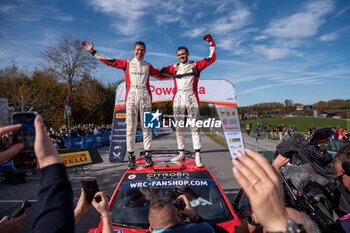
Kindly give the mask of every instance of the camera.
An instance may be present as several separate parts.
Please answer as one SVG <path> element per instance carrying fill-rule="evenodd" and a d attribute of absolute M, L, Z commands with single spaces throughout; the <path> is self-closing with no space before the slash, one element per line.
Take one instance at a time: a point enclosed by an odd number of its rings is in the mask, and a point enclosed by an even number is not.
<path fill-rule="evenodd" d="M 181 197 L 180 199 L 176 199 L 172 201 L 172 203 L 177 209 L 184 210 L 184 209 L 186 206 L 184 201 Z"/>

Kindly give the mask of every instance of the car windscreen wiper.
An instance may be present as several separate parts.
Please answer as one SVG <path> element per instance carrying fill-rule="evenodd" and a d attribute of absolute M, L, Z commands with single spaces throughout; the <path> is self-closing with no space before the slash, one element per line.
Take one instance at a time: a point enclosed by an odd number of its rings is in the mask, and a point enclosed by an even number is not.
<path fill-rule="evenodd" d="M 117 222 L 112 222 L 113 227 L 114 226 L 118 226 L 128 228 L 143 229 L 149 228 L 148 227 L 146 224 L 142 224 L 143 226 L 134 225 L 130 224 L 121 223 Z"/>

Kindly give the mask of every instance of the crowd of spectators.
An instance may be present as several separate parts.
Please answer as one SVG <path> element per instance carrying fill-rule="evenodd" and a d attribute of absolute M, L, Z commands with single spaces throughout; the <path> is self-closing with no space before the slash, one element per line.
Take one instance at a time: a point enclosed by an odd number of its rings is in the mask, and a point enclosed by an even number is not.
<path fill-rule="evenodd" d="M 330 232 L 350 232 L 350 145 L 346 145 L 338 151 L 336 156 L 327 162 L 327 166 L 323 166 L 321 170 L 317 169 L 320 165 L 314 166 L 312 157 L 304 160 L 303 156 L 297 160 L 294 155 L 286 152 L 277 147 L 275 161 L 271 164 L 261 155 L 254 151 L 246 150 L 244 155 L 237 151 L 237 158 L 233 160 L 233 175 L 244 190 L 249 199 L 252 210 L 251 219 L 242 223 L 236 232 L 254 232 L 259 225 L 263 226 L 265 232 L 287 232 L 291 233 L 302 232 Z M 75 226 L 92 205 L 100 213 L 103 224 L 103 233 L 113 233 L 112 220 L 108 205 L 108 200 L 102 192 L 97 192 L 91 204 L 87 202 L 86 195 L 83 190 L 74 210 L 73 205 L 73 194 L 70 182 L 67 175 L 65 167 L 45 128 L 42 118 L 38 115 L 35 120 L 35 131 L 36 135 L 34 148 L 40 170 L 40 183 L 37 206 L 36 216 L 31 232 L 74 232 Z M 149 216 L 150 232 L 158 233 L 163 232 L 226 232 L 222 228 L 214 224 L 210 224 L 196 214 L 186 196 L 182 196 L 185 206 L 181 214 L 175 206 L 163 199 L 153 199 L 150 204 Z M 317 181 L 317 176 L 321 176 L 333 182 L 332 191 L 336 182 L 336 188 L 342 188 L 339 196 L 333 197 L 331 205 L 334 209 L 336 221 L 325 231 L 315 220 L 315 216 L 307 216 L 308 211 L 294 206 L 286 207 L 285 188 L 282 172 L 289 182 L 293 184 L 289 194 L 293 194 L 297 197 L 305 193 L 310 181 Z M 12 219 L 5 217 L 0 221 L 0 232 L 15 232 L 26 215 Z M 0 152 L 0 163 L 11 158 L 25 147 L 19 142 Z M 0 128 L 0 136 L 7 135 L 16 130 L 20 129 L 22 125 L 13 125 Z M 304 146 L 301 140 L 296 140 L 296 132 L 292 137 L 291 146 Z M 294 169 L 291 163 L 299 169 L 303 169 L 306 171 L 295 173 L 286 171 Z M 183 224 L 181 216 L 187 216 L 193 223 Z M 325 168 L 333 170 L 323 174 Z M 96 197 L 101 198 L 98 202 Z"/>
<path fill-rule="evenodd" d="M 66 125 L 62 126 L 59 130 L 56 130 L 52 127 L 47 130 L 49 136 L 51 140 L 57 147 L 57 148 L 64 149 L 65 147 L 65 139 L 70 138 L 83 137 L 93 135 L 97 136 L 106 133 L 110 133 L 111 131 L 111 125 L 105 124 L 100 125 L 90 124 L 80 124 L 72 128 L 68 128 Z"/>
<path fill-rule="evenodd" d="M 262 136 L 266 138 L 278 140 L 282 141 L 284 140 L 288 140 L 293 134 L 297 132 L 297 128 L 293 125 L 286 126 L 283 124 L 276 125 L 266 124 L 263 122 L 257 122 L 257 126 L 255 132 L 254 130 L 254 134 L 257 136 Z"/>
<path fill-rule="evenodd" d="M 80 124 L 76 126 L 73 126 L 75 127 L 68 129 L 67 125 L 62 126 L 59 130 L 55 130 L 55 129 L 51 127 L 48 131 L 53 135 L 64 138 L 68 137 L 71 138 L 78 137 L 82 137 L 92 135 L 98 135 L 103 134 L 109 132 L 111 132 L 111 125 L 107 125 L 103 124 L 102 125 L 88 124 Z"/>
<path fill-rule="evenodd" d="M 256 136 L 261 136 L 270 139 L 278 140 L 283 141 L 288 140 L 293 134 L 298 132 L 296 127 L 294 126 L 296 125 L 289 125 L 287 126 L 283 124 L 276 125 L 266 124 L 263 122 L 257 122 L 257 126 L 253 133 Z M 333 127 L 332 126 L 333 131 L 331 135 L 330 136 L 329 141 L 349 141 L 350 137 L 350 133 L 346 130 L 348 129 L 343 128 L 338 125 L 339 126 Z M 314 125 L 312 124 L 309 129 L 305 134 L 305 138 L 309 138 L 314 130 L 316 129 Z M 252 129 L 251 125 L 253 125 L 249 122 L 245 128 L 248 129 L 246 128 Z"/>
<path fill-rule="evenodd" d="M 350 135 L 350 133 L 347 132 L 347 129 L 345 129 L 339 126 L 335 127 L 332 127 L 332 132 L 330 136 L 330 141 L 349 141 Z"/>

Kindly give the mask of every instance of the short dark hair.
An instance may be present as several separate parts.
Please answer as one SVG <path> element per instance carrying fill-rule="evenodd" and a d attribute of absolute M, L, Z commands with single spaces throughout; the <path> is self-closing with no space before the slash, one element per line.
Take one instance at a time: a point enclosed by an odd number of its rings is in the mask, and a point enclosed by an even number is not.
<path fill-rule="evenodd" d="M 134 43 L 134 49 L 135 49 L 137 45 L 143 45 L 145 48 L 146 51 L 146 46 L 144 42 L 142 41 L 138 41 Z"/>
<path fill-rule="evenodd" d="M 177 214 L 177 212 L 174 206 L 164 198 L 156 198 L 151 201 L 148 216 L 150 225 L 154 230 L 163 229 L 167 228 L 167 227 L 175 225 L 178 221 Z"/>
<path fill-rule="evenodd" d="M 186 47 L 182 46 L 178 47 L 178 48 L 176 52 L 180 50 L 185 50 L 187 54 L 188 53 L 189 53 L 188 49 Z"/>
<path fill-rule="evenodd" d="M 158 198 L 151 200 L 150 207 L 150 209 L 154 209 L 157 210 L 162 209 L 166 206 L 170 206 L 171 205 L 166 199 L 162 198 Z"/>

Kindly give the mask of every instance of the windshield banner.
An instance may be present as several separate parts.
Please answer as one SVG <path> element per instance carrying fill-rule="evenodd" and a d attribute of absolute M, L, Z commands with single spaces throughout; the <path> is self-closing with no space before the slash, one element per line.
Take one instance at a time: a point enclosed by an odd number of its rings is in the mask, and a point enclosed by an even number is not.
<path fill-rule="evenodd" d="M 158 179 L 156 180 L 149 180 L 133 181 L 123 182 L 121 186 L 119 187 L 122 189 L 145 188 L 152 188 L 173 187 L 196 187 L 211 186 L 215 186 L 215 181 L 211 179 Z"/>
<path fill-rule="evenodd" d="M 121 189 L 144 188 L 153 187 L 157 188 L 164 187 L 188 186 L 189 187 L 212 186 L 216 186 L 215 182 L 207 171 L 195 171 L 193 172 L 172 172 L 150 173 L 129 173 L 125 178 L 121 186 Z"/>

